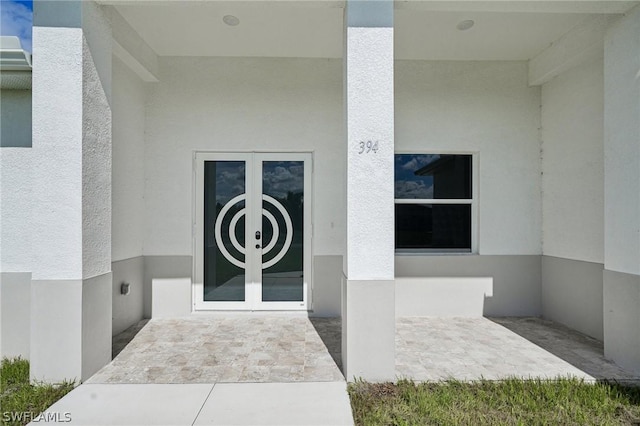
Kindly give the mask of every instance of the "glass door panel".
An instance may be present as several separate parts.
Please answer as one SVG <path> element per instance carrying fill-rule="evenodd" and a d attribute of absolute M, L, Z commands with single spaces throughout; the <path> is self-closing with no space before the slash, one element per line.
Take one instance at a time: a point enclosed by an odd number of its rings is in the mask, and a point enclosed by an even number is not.
<path fill-rule="evenodd" d="M 304 161 L 262 161 L 262 275 L 261 280 L 262 294 L 262 302 L 303 302 L 304 296 Z"/>
<path fill-rule="evenodd" d="M 286 153 L 197 153 L 195 157 L 194 268 L 193 303 L 196 310 L 307 310 L 308 281 L 311 269 L 311 210 L 309 200 L 305 195 L 310 193 L 310 154 Z"/>
<path fill-rule="evenodd" d="M 204 161 L 204 253 L 203 298 L 205 302 L 220 301 L 230 301 L 241 302 L 246 300 L 245 282 L 247 257 L 245 249 L 246 205 L 246 165 L 244 161 Z"/>

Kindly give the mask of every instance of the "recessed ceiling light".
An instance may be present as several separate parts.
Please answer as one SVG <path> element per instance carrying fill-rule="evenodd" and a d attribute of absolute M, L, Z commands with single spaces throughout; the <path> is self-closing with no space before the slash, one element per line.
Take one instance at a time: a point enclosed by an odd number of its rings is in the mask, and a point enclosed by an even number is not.
<path fill-rule="evenodd" d="M 223 22 L 228 25 L 231 26 L 236 26 L 238 25 L 240 21 L 239 20 L 236 16 L 230 15 L 225 15 L 223 18 Z"/>
<path fill-rule="evenodd" d="M 476 23 L 472 20 L 463 20 L 457 24 L 456 28 L 461 31 L 465 31 L 471 29 L 475 24 Z"/>

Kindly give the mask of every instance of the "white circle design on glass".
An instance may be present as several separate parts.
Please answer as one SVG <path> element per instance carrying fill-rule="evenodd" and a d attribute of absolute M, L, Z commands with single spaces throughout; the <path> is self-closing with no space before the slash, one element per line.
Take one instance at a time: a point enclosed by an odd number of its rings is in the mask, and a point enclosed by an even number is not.
<path fill-rule="evenodd" d="M 240 253 L 245 254 L 245 247 L 241 246 L 237 239 L 235 229 L 238 221 L 245 213 L 246 209 L 244 207 L 237 212 L 231 220 L 229 227 L 229 236 L 232 244 Z M 216 237 L 217 239 L 217 234 Z"/>
<path fill-rule="evenodd" d="M 285 222 L 286 226 L 285 242 L 284 242 L 283 246 L 276 256 L 275 256 L 270 260 L 262 264 L 262 269 L 266 269 L 274 265 L 284 257 L 291 245 L 293 233 L 293 228 L 291 219 L 285 208 L 277 200 L 270 196 L 263 194 L 262 196 L 263 200 L 275 206 L 281 214 Z M 267 246 L 270 251 L 272 247 L 271 242 L 274 246 L 279 233 L 276 233 L 277 228 L 274 226 L 272 240 Z M 267 212 L 263 207 L 263 214 Z"/>
<path fill-rule="evenodd" d="M 245 262 L 237 259 L 229 253 L 222 240 L 221 228 L 224 217 L 232 206 L 245 199 L 245 194 L 240 194 L 232 199 L 223 206 L 216 219 L 215 226 L 215 238 L 218 247 L 223 256 L 232 264 L 240 268 L 245 268 Z M 235 237 L 235 229 L 230 229 L 229 234 L 234 236 L 232 239 L 232 244 Z M 237 220 L 233 223 L 237 225 Z M 240 210 L 244 212 L 244 208 Z M 237 216 L 237 213 L 232 220 Z"/>
<path fill-rule="evenodd" d="M 222 241 L 222 223 L 226 215 L 235 204 L 246 199 L 246 194 L 240 194 L 227 202 L 223 207 L 216 218 L 215 227 L 215 238 L 218 243 L 218 247 L 222 255 L 232 264 L 240 268 L 245 268 L 245 262 L 237 259 L 229 252 Z M 262 196 L 263 201 L 270 203 L 279 211 L 283 218 L 286 226 L 285 240 L 283 246 L 276 256 L 270 260 L 262 263 L 262 269 L 266 269 L 274 265 L 282 259 L 286 254 L 291 245 L 293 233 L 293 227 L 291 219 L 288 213 L 282 204 L 272 197 L 264 194 Z M 262 255 L 266 255 L 276 246 L 280 231 L 276 218 L 271 212 L 263 208 L 262 213 L 269 221 L 273 230 L 271 239 L 267 245 L 263 247 Z M 246 255 L 246 249 L 237 240 L 235 229 L 240 218 L 246 214 L 246 208 L 242 207 L 232 218 L 229 225 L 229 236 L 231 243 L 238 252 Z"/>
<path fill-rule="evenodd" d="M 263 246 L 262 254 L 265 255 L 273 249 L 277 242 L 279 235 L 279 227 L 276 219 L 271 212 L 263 208 L 262 212 L 264 216 L 268 219 L 272 227 L 273 232 L 272 233 L 272 237 L 270 241 L 267 246 Z"/>

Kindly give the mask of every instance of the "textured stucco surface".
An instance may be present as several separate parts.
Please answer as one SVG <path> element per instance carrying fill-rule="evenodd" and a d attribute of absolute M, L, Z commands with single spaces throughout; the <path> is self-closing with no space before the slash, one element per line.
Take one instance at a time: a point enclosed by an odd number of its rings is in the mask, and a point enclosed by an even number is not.
<path fill-rule="evenodd" d="M 32 149 L 3 147 L 0 151 L 0 272 L 28 272 L 32 270 L 32 244 L 33 234 L 31 226 L 31 217 L 34 207 L 34 202 L 32 191 L 34 174 L 33 165 L 33 153 Z"/>
<path fill-rule="evenodd" d="M 113 76 L 112 103 L 113 107 L 112 144 L 112 203 L 111 226 L 111 250 L 113 278 L 112 288 L 113 314 L 113 335 L 119 333 L 141 320 L 144 316 L 144 266 L 143 247 L 145 220 L 144 188 L 145 184 L 144 161 L 145 110 L 146 92 L 145 86 L 138 76 L 119 60 L 115 56 L 112 65 Z M 120 295 L 120 287 L 123 282 L 130 283 L 130 295 Z"/>
<path fill-rule="evenodd" d="M 110 12 L 102 6 L 91 0 L 88 1 L 84 0 L 79 2 L 81 5 L 83 35 L 92 55 L 92 62 L 97 79 L 99 79 L 106 98 L 109 103 L 111 102 L 112 84 L 112 29 L 110 19 Z"/>
<path fill-rule="evenodd" d="M 345 272 L 349 280 L 362 280 L 373 279 L 388 280 L 394 278 L 394 168 L 394 91 L 393 28 L 350 28 L 346 29 L 345 74 L 345 106 L 347 134 L 347 222 Z M 367 150 L 366 143 L 378 143 L 377 152 Z"/>
<path fill-rule="evenodd" d="M 39 58 L 33 69 L 33 138 L 34 164 L 38 164 L 34 172 L 33 199 L 39 201 L 34 204 L 33 231 L 39 238 L 39 249 L 34 252 L 33 272 L 35 279 L 78 279 L 102 274 L 110 270 L 111 246 L 111 114 L 108 102 L 111 72 L 111 55 L 108 43 L 95 41 L 96 46 L 90 46 L 81 28 L 37 27 L 33 28 L 34 56 Z M 101 18 L 101 10 L 87 1 L 85 22 L 92 40 L 110 38 L 110 29 Z"/>
<path fill-rule="evenodd" d="M 78 28 L 52 28 L 35 26 L 33 30 L 33 55 L 38 58 L 33 67 L 33 165 L 40 165 L 34 168 L 32 219 L 31 233 L 38 236 L 38 249 L 33 252 L 33 279 L 82 279 L 83 248 L 82 237 L 82 146 L 83 123 L 82 119 L 83 95 L 83 39 L 82 30 Z M 45 165 L 57 165 L 52 168 Z"/>
<path fill-rule="evenodd" d="M 112 124 L 111 111 L 103 84 L 100 79 L 89 47 L 85 41 L 83 45 L 83 89 L 82 120 L 83 126 L 81 146 L 82 158 L 82 277 L 92 277 L 106 273 L 111 270 L 111 165 L 111 128 Z"/>
<path fill-rule="evenodd" d="M 114 262 L 143 255 L 144 221 L 144 143 L 145 121 L 145 100 L 146 95 L 144 83 L 118 59 L 113 60 L 113 87 L 112 100 L 113 104 L 112 187 L 112 258 Z"/>
<path fill-rule="evenodd" d="M 35 379 L 49 381 L 86 378 L 110 359 L 111 349 L 112 305 L 111 300 L 111 109 L 109 104 L 111 71 L 110 27 L 102 9 L 91 2 L 58 3 L 57 12 L 47 20 L 47 27 L 39 26 L 37 18 L 33 31 L 34 66 L 33 71 L 33 180 L 31 232 L 39 240 L 33 246 L 31 267 L 33 279 L 31 287 L 30 346 L 31 376 Z M 74 14 L 80 10 L 82 20 L 71 26 L 64 13 Z M 39 15 L 48 9 L 38 2 L 34 15 Z"/>
<path fill-rule="evenodd" d="M 609 270 L 640 275 L 640 186 L 640 89 L 640 81 L 637 74 L 640 69 L 640 7 L 636 6 L 630 13 L 612 25 L 605 36 L 604 87 L 605 107 L 604 111 L 605 199 L 605 268 Z"/>
<path fill-rule="evenodd" d="M 539 139 L 540 115 L 540 87 L 528 87 L 527 62 L 405 61 L 400 60 L 395 63 L 396 152 L 417 153 L 476 152 L 479 160 L 479 218 L 478 235 L 479 253 L 484 255 L 515 254 L 541 254 L 540 144 Z"/>
<path fill-rule="evenodd" d="M 601 56 L 560 75 L 542 87 L 542 157 L 543 255 L 600 263 L 604 263 L 604 131 L 603 126 L 604 96 L 603 63 Z"/>

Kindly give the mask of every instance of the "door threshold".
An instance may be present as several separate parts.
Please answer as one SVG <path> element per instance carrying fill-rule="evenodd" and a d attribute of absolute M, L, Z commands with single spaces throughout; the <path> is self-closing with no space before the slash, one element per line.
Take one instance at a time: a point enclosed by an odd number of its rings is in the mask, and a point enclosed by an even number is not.
<path fill-rule="evenodd" d="M 253 311 L 245 310 L 199 310 L 197 311 L 192 311 L 191 315 L 194 316 L 267 316 L 274 317 L 272 316 L 295 317 L 310 317 L 313 313 L 313 311 L 301 310 L 257 310 Z"/>

